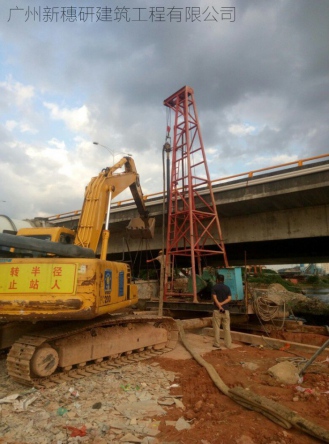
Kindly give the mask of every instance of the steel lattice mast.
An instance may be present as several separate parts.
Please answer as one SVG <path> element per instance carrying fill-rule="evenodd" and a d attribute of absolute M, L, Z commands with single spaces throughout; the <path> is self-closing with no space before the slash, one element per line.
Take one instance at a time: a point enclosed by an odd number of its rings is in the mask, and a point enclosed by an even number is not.
<path fill-rule="evenodd" d="M 197 271 L 201 274 L 201 259 L 206 256 L 213 255 L 221 255 L 224 267 L 228 266 L 227 258 L 214 198 L 197 113 L 193 88 L 185 86 L 164 101 L 164 105 L 174 111 L 174 131 L 172 147 L 172 163 L 170 187 L 170 201 L 168 207 L 168 217 L 166 251 L 166 260 L 164 294 L 164 300 L 173 296 L 182 296 L 174 292 L 172 288 L 168 288 L 169 279 L 168 272 L 170 263 L 172 270 L 178 256 L 185 256 L 190 257 L 191 274 L 193 291 L 187 295 L 193 296 L 193 302 L 197 302 L 197 288 L 196 277 Z M 207 188 L 209 193 L 203 193 Z"/>

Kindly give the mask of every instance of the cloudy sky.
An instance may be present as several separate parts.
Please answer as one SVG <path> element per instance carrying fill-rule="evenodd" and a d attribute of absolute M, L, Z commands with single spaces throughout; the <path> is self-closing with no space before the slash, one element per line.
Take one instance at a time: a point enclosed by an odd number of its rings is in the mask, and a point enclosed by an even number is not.
<path fill-rule="evenodd" d="M 179 0 L 175 2 L 156 0 L 122 0 L 98 1 L 74 0 L 70 2 L 34 0 L 1 0 L 0 51 L 0 134 L 1 176 L 0 213 L 18 219 L 51 215 L 81 208 L 85 184 L 103 168 L 112 164 L 112 151 L 118 161 L 122 153 L 131 153 L 135 160 L 145 195 L 162 190 L 162 147 L 165 141 L 167 114 L 162 101 L 183 86 L 190 85 L 194 91 L 211 177 L 216 178 L 313 156 L 328 153 L 329 77 L 329 0 Z M 93 140 L 110 149 L 94 145 Z"/>

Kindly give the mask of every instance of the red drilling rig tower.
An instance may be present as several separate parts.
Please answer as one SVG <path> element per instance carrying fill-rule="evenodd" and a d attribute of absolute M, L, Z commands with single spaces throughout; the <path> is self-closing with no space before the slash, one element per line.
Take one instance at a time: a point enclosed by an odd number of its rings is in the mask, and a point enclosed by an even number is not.
<path fill-rule="evenodd" d="M 164 301 L 171 297 L 182 296 L 181 292 L 176 294 L 171 283 L 173 276 L 169 276 L 169 269 L 172 274 L 179 255 L 190 258 L 192 292 L 183 295 L 193 297 L 193 302 L 197 304 L 197 273 L 202 274 L 202 258 L 212 255 L 220 255 L 224 267 L 228 266 L 226 253 L 217 212 L 198 119 L 193 88 L 185 86 L 164 101 L 164 105 L 174 111 L 174 130 L 172 146 L 172 161 L 168 213 L 166 252 L 166 261 L 164 285 Z"/>

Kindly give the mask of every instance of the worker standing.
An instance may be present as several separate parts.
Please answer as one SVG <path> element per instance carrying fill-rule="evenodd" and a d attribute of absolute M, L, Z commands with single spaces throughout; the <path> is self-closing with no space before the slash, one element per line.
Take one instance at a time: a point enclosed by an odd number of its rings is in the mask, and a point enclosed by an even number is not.
<path fill-rule="evenodd" d="M 212 320 L 213 324 L 214 334 L 215 337 L 213 346 L 221 350 L 220 343 L 220 328 L 222 324 L 224 336 L 224 341 L 225 347 L 229 349 L 232 348 L 232 344 L 230 328 L 230 320 L 229 303 L 231 300 L 231 291 L 229 287 L 224 284 L 224 277 L 222 274 L 218 274 L 216 279 L 216 283 L 212 289 L 212 295 L 215 307 L 213 312 L 213 316 Z"/>
<path fill-rule="evenodd" d="M 164 272 L 166 269 L 167 278 L 168 282 L 168 286 L 169 290 L 171 288 L 172 274 L 171 264 L 170 261 L 166 264 L 166 255 L 162 252 L 164 251 L 160 250 L 157 257 L 145 261 L 148 263 L 158 261 L 160 264 L 160 284 L 164 282 Z"/>
<path fill-rule="evenodd" d="M 160 264 L 161 268 L 165 268 L 166 267 L 167 274 L 170 278 L 171 274 L 171 268 L 170 263 L 166 265 L 166 255 L 162 253 L 164 252 L 161 250 L 160 250 L 157 257 L 145 261 L 148 263 L 158 261 Z"/>

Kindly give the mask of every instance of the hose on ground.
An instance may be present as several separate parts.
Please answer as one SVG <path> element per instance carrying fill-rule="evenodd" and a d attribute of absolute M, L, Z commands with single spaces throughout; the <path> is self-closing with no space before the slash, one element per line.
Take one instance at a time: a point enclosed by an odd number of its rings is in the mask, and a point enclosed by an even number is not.
<path fill-rule="evenodd" d="M 191 346 L 186 339 L 182 322 L 178 320 L 176 321 L 180 334 L 181 340 L 184 346 L 196 361 L 206 369 L 213 382 L 220 391 L 242 406 L 250 410 L 253 410 L 262 414 L 275 423 L 289 430 L 293 426 L 304 432 L 325 442 L 329 443 L 329 431 L 305 419 L 291 410 L 269 399 L 255 394 L 240 387 L 229 388 L 220 377 L 215 368 L 198 354 Z"/>

